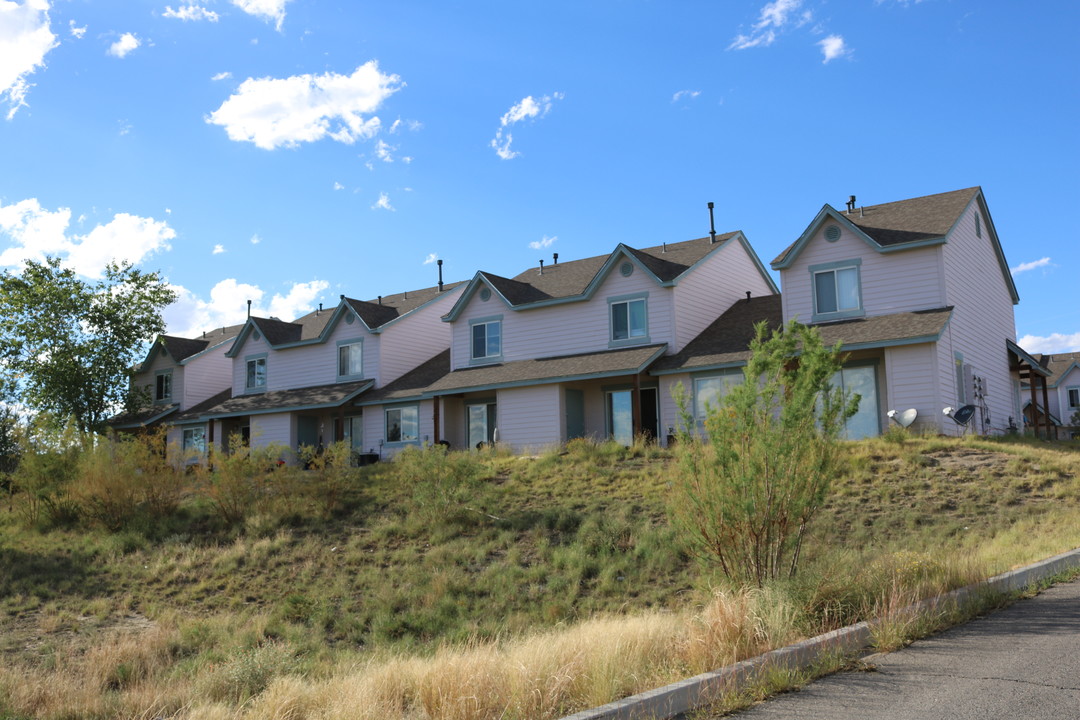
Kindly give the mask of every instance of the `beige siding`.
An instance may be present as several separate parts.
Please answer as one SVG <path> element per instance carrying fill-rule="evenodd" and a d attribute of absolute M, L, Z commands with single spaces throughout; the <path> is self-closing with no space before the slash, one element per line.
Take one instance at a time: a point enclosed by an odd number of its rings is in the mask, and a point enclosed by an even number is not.
<path fill-rule="evenodd" d="M 378 375 L 373 375 L 379 386 L 387 384 L 448 348 L 451 340 L 451 325 L 442 321 L 440 317 L 448 312 L 464 288 L 464 284 L 444 293 L 438 300 L 418 309 L 400 321 L 385 328 L 381 334 L 381 364 Z"/>
<path fill-rule="evenodd" d="M 539 452 L 559 445 L 561 441 L 561 417 L 562 413 L 561 386 L 553 384 L 531 387 L 500 390 L 497 395 L 499 445 L 509 445 L 515 453 Z"/>
<path fill-rule="evenodd" d="M 622 277 L 617 268 L 605 280 L 592 298 L 587 301 L 566 303 L 528 310 L 512 311 L 494 292 L 488 302 L 481 301 L 478 294 L 474 295 L 465 309 L 453 324 L 453 361 L 455 369 L 469 366 L 471 333 L 469 321 L 478 318 L 502 315 L 502 349 L 504 362 L 526 359 L 608 350 L 610 337 L 608 298 L 644 292 L 649 292 L 647 304 L 649 343 L 673 342 L 672 289 L 660 287 L 650 275 L 637 267 L 630 277 Z"/>
<path fill-rule="evenodd" d="M 1015 412 L 1012 396 L 1012 384 L 1005 339 L 1015 340 L 1015 327 L 1012 302 L 1002 270 L 993 248 L 985 217 L 981 219 L 982 237 L 976 236 L 975 213 L 981 212 L 978 202 L 973 202 L 952 231 L 944 248 L 944 264 L 947 289 L 947 302 L 955 307 L 948 331 L 948 358 L 952 358 L 955 351 L 963 353 L 965 363 L 971 365 L 975 374 L 983 378 L 986 389 L 985 402 L 990 411 L 991 426 L 994 431 L 1004 431 L 1008 424 L 1008 417 Z M 943 380 L 947 374 L 953 391 L 945 396 L 952 403 L 958 395 L 956 387 L 956 372 L 942 373 Z M 970 388 L 967 402 L 972 403 Z"/>
<path fill-rule="evenodd" d="M 831 244 L 823 238 L 824 229 L 835 222 L 827 219 L 790 268 L 781 271 L 784 321 L 797 317 L 804 322 L 810 322 L 813 315 L 813 280 L 809 267 L 821 264 L 861 259 L 860 276 L 863 308 L 867 316 L 882 315 L 945 306 L 944 278 L 941 266 L 941 246 L 933 246 L 881 254 L 845 228 L 839 240 Z"/>
<path fill-rule="evenodd" d="M 745 298 L 747 290 L 755 297 L 772 294 L 772 290 L 760 273 L 745 247 L 738 240 L 733 240 L 710 256 L 680 280 L 674 289 L 673 322 L 675 328 L 673 344 L 669 352 L 677 352 L 731 306 L 738 299 Z"/>

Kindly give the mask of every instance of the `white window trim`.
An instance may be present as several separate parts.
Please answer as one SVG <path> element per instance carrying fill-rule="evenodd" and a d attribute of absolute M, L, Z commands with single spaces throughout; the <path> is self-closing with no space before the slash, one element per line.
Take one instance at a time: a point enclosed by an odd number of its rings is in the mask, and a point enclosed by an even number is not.
<path fill-rule="evenodd" d="M 613 348 L 650 343 L 649 320 L 648 292 L 608 297 L 609 348 Z M 644 332 L 641 336 L 628 335 L 631 331 L 630 324 L 630 303 L 642 301 L 644 305 Z M 615 308 L 622 305 L 626 306 L 628 337 L 616 339 L 614 318 Z"/>
<path fill-rule="evenodd" d="M 859 317 L 865 317 L 865 309 L 861 278 L 861 257 L 848 260 L 838 261 L 815 265 L 808 268 L 811 278 L 811 295 L 813 306 L 812 323 Z M 835 272 L 846 269 L 854 269 L 856 273 L 856 283 L 858 291 L 858 308 L 826 312 L 818 312 L 817 275 L 832 272 L 835 281 Z"/>

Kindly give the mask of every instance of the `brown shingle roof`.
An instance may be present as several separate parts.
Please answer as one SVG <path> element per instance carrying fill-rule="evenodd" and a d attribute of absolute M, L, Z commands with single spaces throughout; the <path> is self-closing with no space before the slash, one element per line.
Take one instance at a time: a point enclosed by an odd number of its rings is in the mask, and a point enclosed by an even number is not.
<path fill-rule="evenodd" d="M 195 405 L 180 413 L 174 417 L 170 418 L 170 423 L 175 424 L 181 424 L 187 422 L 194 422 L 213 408 L 231 398 L 232 394 L 231 388 L 228 388 Z"/>
<path fill-rule="evenodd" d="M 174 361 L 179 362 L 206 349 L 209 345 L 209 341 L 198 339 L 190 339 L 173 336 L 161 335 L 160 341 Z"/>
<path fill-rule="evenodd" d="M 660 344 L 588 353 L 524 360 L 485 366 L 460 369 L 446 374 L 428 386 L 425 392 L 433 394 L 444 394 L 478 388 L 486 388 L 562 381 L 577 378 L 600 377 L 639 373 L 664 351 L 666 345 Z"/>
<path fill-rule="evenodd" d="M 924 338 L 938 338 L 951 317 L 952 306 L 943 308 L 900 313 L 847 320 L 817 326 L 825 345 L 832 345 L 840 341 L 844 346 L 876 346 L 881 347 Z"/>
<path fill-rule="evenodd" d="M 363 399 L 363 404 L 387 403 L 419 397 L 432 384 L 450 372 L 450 350 L 447 349 L 422 364 L 379 389 L 365 395 Z"/>
<path fill-rule="evenodd" d="M 370 387 L 373 381 L 369 380 L 357 381 L 275 391 L 232 397 L 206 411 L 204 415 L 215 416 L 229 416 L 287 411 L 296 408 L 327 408 L 338 407 Z"/>
<path fill-rule="evenodd" d="M 1080 365 L 1080 352 L 1074 352 L 1070 353 L 1038 354 L 1035 357 L 1041 362 L 1039 363 L 1051 373 L 1047 378 L 1047 383 L 1051 386 L 1055 386 L 1062 380 L 1065 373 L 1072 367 L 1073 363 Z"/>
<path fill-rule="evenodd" d="M 944 237 L 956 222 L 962 212 L 980 191 L 979 186 L 960 190 L 859 208 L 852 212 L 843 211 L 844 218 L 854 224 L 878 244 L 885 247 Z M 772 261 L 774 265 L 783 262 L 794 247 L 794 242 Z"/>
<path fill-rule="evenodd" d="M 135 412 L 124 412 L 111 417 L 106 421 L 106 425 L 115 429 L 130 429 L 155 425 L 160 421 L 174 412 L 179 408 L 178 404 L 164 405 L 159 405 Z"/>
<path fill-rule="evenodd" d="M 344 298 L 371 329 L 377 328 L 413 310 L 462 284 L 462 282 L 445 283 L 442 292 L 437 286 L 390 295 L 366 301 Z"/>

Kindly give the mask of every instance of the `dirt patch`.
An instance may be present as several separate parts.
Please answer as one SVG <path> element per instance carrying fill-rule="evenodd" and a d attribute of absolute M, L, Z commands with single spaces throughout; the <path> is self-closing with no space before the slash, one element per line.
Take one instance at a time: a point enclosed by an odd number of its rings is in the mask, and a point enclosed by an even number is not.
<path fill-rule="evenodd" d="M 1012 457 L 1007 454 L 968 448 L 959 448 L 930 452 L 925 455 L 933 459 L 938 467 L 947 472 L 962 471 L 969 473 L 985 474 L 990 473 L 999 474 L 1003 473 Z"/>

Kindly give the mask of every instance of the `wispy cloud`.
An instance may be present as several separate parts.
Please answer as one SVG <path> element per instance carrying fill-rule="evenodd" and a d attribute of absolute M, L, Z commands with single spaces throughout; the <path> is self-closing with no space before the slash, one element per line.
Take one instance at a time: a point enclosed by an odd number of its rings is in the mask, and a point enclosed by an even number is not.
<path fill-rule="evenodd" d="M 382 121 L 373 113 L 379 109 L 385 100 L 404 86 L 399 76 L 381 73 L 377 62 L 372 60 L 359 67 L 349 76 L 332 73 L 320 75 L 305 74 L 281 79 L 265 78 L 245 80 L 233 95 L 206 118 L 206 122 L 224 127 L 230 139 L 239 142 L 252 142 L 258 147 L 269 150 L 281 147 L 295 147 L 304 142 L 314 142 L 328 137 L 341 143 L 352 144 L 359 139 L 369 139 L 379 132 Z"/>
<path fill-rule="evenodd" d="M 45 67 L 45 56 L 60 43 L 50 29 L 49 4 L 46 0 L 28 0 L 24 3 L 0 2 L 0 89 L 0 100 L 9 104 L 8 120 L 12 119 L 19 108 L 27 105 L 26 97 L 32 85 L 28 79 L 37 69 Z"/>
<path fill-rule="evenodd" d="M 758 19 L 748 34 L 738 34 L 727 49 L 741 50 L 755 47 L 771 45 L 775 40 L 778 32 L 793 23 L 797 26 L 801 26 L 809 22 L 812 18 L 812 13 L 809 9 L 799 13 L 803 0 L 773 0 L 762 7 Z"/>
<path fill-rule="evenodd" d="M 674 93 L 671 102 L 674 103 L 685 97 L 691 99 L 697 98 L 701 93 L 701 91 L 693 90 L 681 90 Z"/>
<path fill-rule="evenodd" d="M 822 63 L 827 63 L 835 59 L 844 57 L 851 54 L 851 50 L 846 45 L 842 36 L 834 34 L 828 36 L 816 44 L 821 48 L 824 58 Z"/>
<path fill-rule="evenodd" d="M 394 162 L 393 152 L 397 150 L 397 146 L 392 146 L 380 139 L 376 142 L 375 153 L 378 158 L 384 162 L 389 163 Z"/>
<path fill-rule="evenodd" d="M 230 79 L 232 78 L 232 73 L 228 71 L 224 71 L 219 73 L 218 73 L 211 77 L 211 81 L 220 81 Z"/>
<path fill-rule="evenodd" d="M 215 12 L 198 5 L 189 4 L 180 6 L 175 10 L 170 6 L 166 6 L 162 17 L 178 19 L 184 21 L 198 21 L 205 20 L 211 22 L 217 22 L 220 16 Z"/>
<path fill-rule="evenodd" d="M 256 233 L 250 239 L 251 244 L 256 245 L 258 245 L 262 240 L 260 236 Z"/>
<path fill-rule="evenodd" d="M 335 181 L 333 184 L 333 188 L 336 192 L 337 191 L 343 190 L 345 186 L 339 182 Z"/>
<path fill-rule="evenodd" d="M 1047 267 L 1051 265 L 1051 261 L 1050 257 L 1044 257 L 1038 260 L 1022 263 L 1010 269 L 1011 274 L 1015 276 L 1015 275 L 1042 267 Z"/>
<path fill-rule="evenodd" d="M 81 27 L 77 27 L 75 20 L 69 20 L 69 31 L 70 35 L 76 39 L 81 39 L 85 34 L 87 30 L 87 26 Z"/>
<path fill-rule="evenodd" d="M 131 52 L 139 47 L 143 42 L 131 32 L 122 35 L 116 42 L 112 43 L 107 51 L 107 54 L 117 58 L 124 58 Z"/>
<path fill-rule="evenodd" d="M 536 250 L 548 248 L 558 240 L 557 236 L 548 236 L 544 235 L 541 240 L 529 242 L 529 248 Z"/>
<path fill-rule="evenodd" d="M 1033 353 L 1047 353 L 1080 352 L 1080 332 L 1070 334 L 1053 333 L 1047 336 L 1026 335 L 1018 339 L 1018 344 L 1027 351 Z"/>
<path fill-rule="evenodd" d="M 429 253 L 425 258 L 422 264 L 425 265 L 429 265 L 435 263 L 438 259 L 437 253 Z"/>
<path fill-rule="evenodd" d="M 274 22 L 276 30 L 281 30 L 285 17 L 285 5 L 291 0 L 232 0 L 232 4 L 246 13 L 264 20 Z"/>
<path fill-rule="evenodd" d="M 381 192 L 375 204 L 371 206 L 371 209 L 380 209 L 392 211 L 396 209 L 391 205 L 389 197 L 387 193 Z"/>
<path fill-rule="evenodd" d="M 553 108 L 553 101 L 564 99 L 564 94 L 558 91 L 549 96 L 546 95 L 538 99 L 528 96 L 510 108 L 500 119 L 500 126 L 490 144 L 500 158 L 507 160 L 517 157 L 520 153 L 511 149 L 512 135 L 507 128 L 527 119 L 534 120 L 544 117 Z"/>
<path fill-rule="evenodd" d="M 212 252 L 213 255 L 221 254 L 226 252 L 224 246 L 220 244 L 216 244 L 213 249 Z"/>

